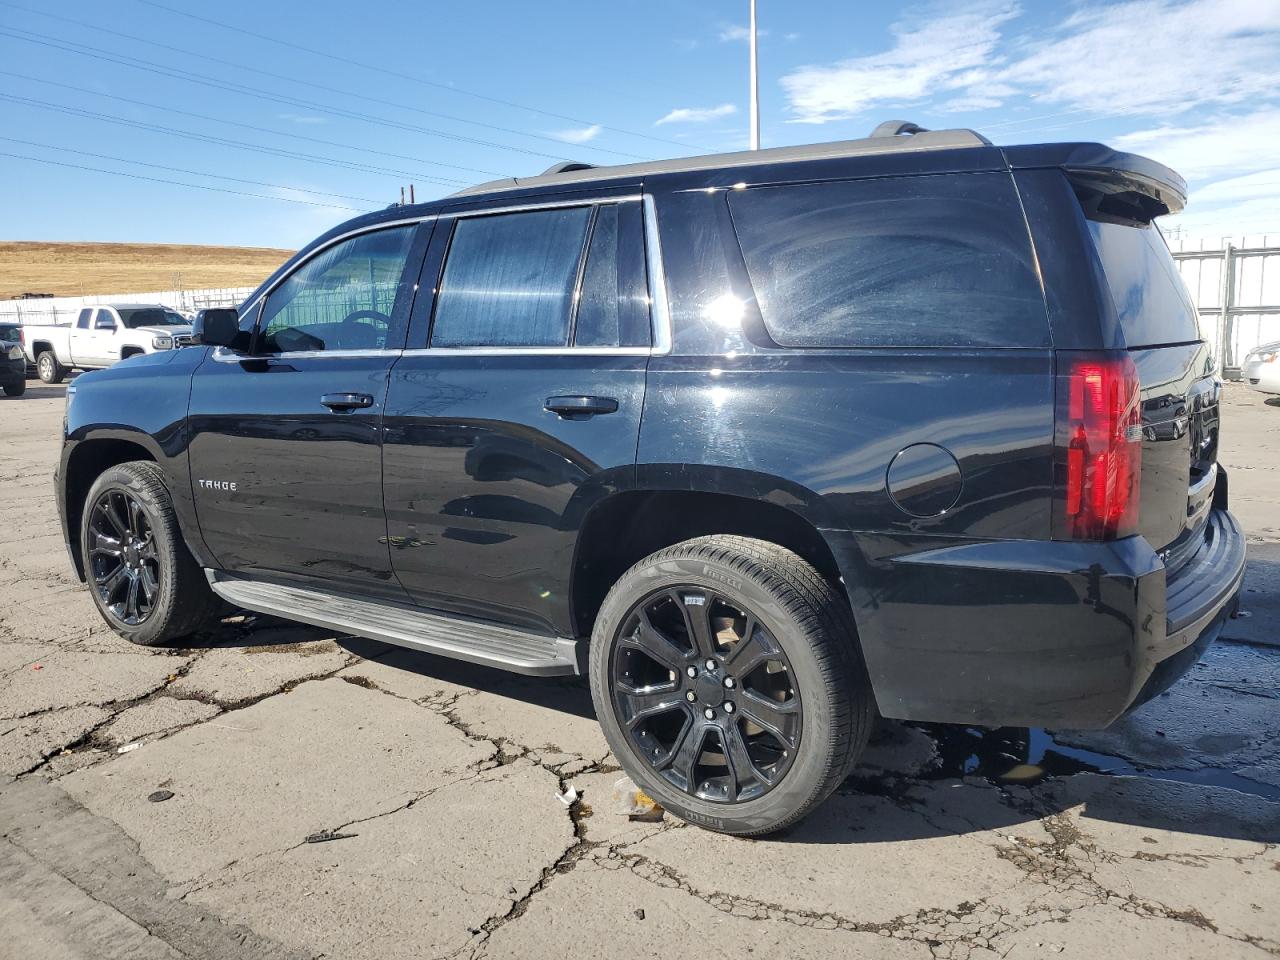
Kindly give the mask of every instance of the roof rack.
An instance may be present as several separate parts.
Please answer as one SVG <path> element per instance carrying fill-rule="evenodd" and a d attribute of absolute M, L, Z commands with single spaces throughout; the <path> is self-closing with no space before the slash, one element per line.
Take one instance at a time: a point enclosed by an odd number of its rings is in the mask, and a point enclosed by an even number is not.
<path fill-rule="evenodd" d="M 576 161 L 562 161 L 554 164 L 542 172 L 541 176 L 547 176 L 561 173 L 591 169 L 595 169 L 597 165 L 589 163 Z"/>
<path fill-rule="evenodd" d="M 930 132 L 927 128 L 924 128 L 913 122 L 892 120 L 883 122 L 876 127 L 869 136 L 872 138 L 891 137 L 903 135 L 912 135 Z"/>
<path fill-rule="evenodd" d="M 883 123 L 876 127 L 871 136 L 863 139 L 717 154 L 598 167 L 590 164 L 568 161 L 555 164 L 542 174 L 531 177 L 502 179 L 469 187 L 452 194 L 451 199 L 524 188 L 580 182 L 585 183 L 652 174 L 739 167 L 806 160 L 835 159 L 874 154 L 986 147 L 992 145 L 988 139 L 970 129 L 928 130 L 912 122 L 897 120 Z"/>

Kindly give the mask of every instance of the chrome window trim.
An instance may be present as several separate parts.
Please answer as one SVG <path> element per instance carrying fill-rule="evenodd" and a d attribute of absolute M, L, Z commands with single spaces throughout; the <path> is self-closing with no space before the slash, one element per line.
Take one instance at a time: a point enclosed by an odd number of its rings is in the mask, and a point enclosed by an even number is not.
<path fill-rule="evenodd" d="M 338 243 L 359 235 L 402 226 L 419 224 L 439 219 L 439 213 L 390 221 L 368 225 L 348 231 L 333 238 L 312 250 L 304 260 L 300 261 L 287 273 L 281 276 L 239 310 L 242 317 L 251 311 L 278 286 L 290 277 L 319 254 Z"/>
<path fill-rule="evenodd" d="M 433 355 L 442 356 L 581 356 L 588 355 L 611 356 L 649 356 L 652 348 L 644 347 L 633 347 L 592 346 L 576 347 L 544 346 L 506 347 L 478 346 L 476 347 L 440 347 L 410 348 L 403 351 L 404 355 L 425 356 Z"/>
<path fill-rule="evenodd" d="M 652 356 L 670 355 L 672 348 L 672 322 L 667 295 L 667 286 L 658 228 L 655 201 L 651 194 L 646 193 L 643 197 L 646 263 L 653 330 L 653 342 L 648 351 Z"/>
<path fill-rule="evenodd" d="M 548 209 L 566 208 L 611 203 L 641 202 L 643 198 L 641 194 L 627 194 L 623 195 L 586 197 L 578 196 L 557 200 L 537 201 L 521 204 L 504 205 L 499 207 L 462 210 L 456 211 L 446 210 L 437 215 L 442 218 L 448 217 L 463 218 Z"/>
<path fill-rule="evenodd" d="M 217 346 L 211 352 L 210 357 L 214 362 L 231 363 L 246 361 L 330 358 L 379 357 L 398 357 L 403 351 L 396 349 L 366 349 L 301 351 L 261 354 L 247 354 L 235 352 L 223 346 Z"/>
<path fill-rule="evenodd" d="M 648 194 L 567 199 L 456 212 L 446 211 L 435 214 L 366 226 L 337 236 L 312 252 L 312 257 L 335 244 L 357 235 L 383 229 L 447 218 L 459 218 L 542 209 L 551 209 L 611 203 L 641 202 L 643 206 L 646 270 L 652 322 L 653 345 L 647 347 L 612 347 L 598 346 L 566 347 L 497 347 L 493 346 L 317 351 L 303 351 L 256 355 L 239 354 L 224 347 L 216 347 L 211 353 L 211 360 L 227 363 L 250 359 L 272 360 L 369 357 L 434 356 L 657 356 L 670 354 L 672 347 L 672 327 L 654 198 Z M 254 308 L 294 271 L 290 271 L 265 290 L 244 309 L 245 313 Z"/>
<path fill-rule="evenodd" d="M 233 363 L 248 360 L 334 359 L 369 357 L 398 358 L 405 355 L 424 356 L 534 356 L 588 355 L 611 356 L 650 356 L 651 350 L 646 347 L 609 347 L 597 346 L 576 348 L 554 347 L 480 347 L 383 349 L 316 351 L 303 351 L 257 355 L 240 354 L 221 346 L 214 348 L 210 356 L 214 362 Z"/>

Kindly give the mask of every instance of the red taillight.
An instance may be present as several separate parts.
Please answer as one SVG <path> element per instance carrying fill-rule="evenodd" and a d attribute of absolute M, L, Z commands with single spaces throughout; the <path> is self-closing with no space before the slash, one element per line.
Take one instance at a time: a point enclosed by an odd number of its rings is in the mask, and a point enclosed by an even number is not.
<path fill-rule="evenodd" d="M 1062 539 L 1106 540 L 1127 536 L 1137 531 L 1142 437 L 1140 386 L 1136 368 L 1128 354 L 1085 354 L 1061 352 L 1059 358 L 1056 434 L 1059 492 L 1054 520 L 1054 535 Z"/>

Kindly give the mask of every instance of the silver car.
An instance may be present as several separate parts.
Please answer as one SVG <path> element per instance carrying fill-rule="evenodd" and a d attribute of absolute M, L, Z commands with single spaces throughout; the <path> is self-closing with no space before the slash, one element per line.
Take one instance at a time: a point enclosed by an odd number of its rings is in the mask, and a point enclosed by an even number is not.
<path fill-rule="evenodd" d="M 1270 343 L 1259 345 L 1246 356 L 1242 368 L 1242 377 L 1250 388 L 1266 394 L 1280 395 L 1280 340 Z"/>

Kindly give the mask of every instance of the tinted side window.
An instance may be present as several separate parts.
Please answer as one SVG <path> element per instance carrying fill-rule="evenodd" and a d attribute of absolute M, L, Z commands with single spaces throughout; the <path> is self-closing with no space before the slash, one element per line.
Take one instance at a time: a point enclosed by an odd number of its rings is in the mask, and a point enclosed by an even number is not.
<path fill-rule="evenodd" d="M 1197 313 L 1162 235 L 1154 225 L 1120 224 L 1089 219 L 1088 228 L 1103 266 L 1126 342 L 1131 347 L 1195 341 L 1201 339 Z"/>
<path fill-rule="evenodd" d="M 79 313 L 76 323 L 76 327 L 80 329 L 88 329 L 91 317 L 94 312 L 92 308 L 84 308 Z"/>
<path fill-rule="evenodd" d="M 431 336 L 432 346 L 565 346 L 568 342 L 574 289 L 592 209 L 587 206 L 464 218 L 456 222 L 444 269 Z"/>
<path fill-rule="evenodd" d="M 1046 347 L 1050 344 L 1047 317 L 1022 210 L 1007 173 L 892 178 L 760 188 L 729 192 L 728 203 L 764 323 L 775 342 L 791 347 L 916 346 Z"/>
<path fill-rule="evenodd" d="M 650 342 L 650 328 L 643 254 L 643 228 L 638 204 L 599 206 L 591 233 L 574 326 L 574 346 L 647 346 Z"/>
<path fill-rule="evenodd" d="M 94 325 L 96 329 L 115 329 L 116 322 L 113 314 L 109 309 L 97 309 Z"/>
<path fill-rule="evenodd" d="M 409 225 L 359 235 L 327 248 L 304 263 L 268 295 L 258 326 L 261 332 L 258 350 L 266 353 L 329 350 L 382 349 L 394 340 L 392 325 L 398 296 L 402 293 L 400 282 L 415 228 Z"/>

